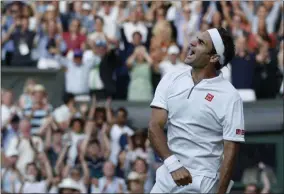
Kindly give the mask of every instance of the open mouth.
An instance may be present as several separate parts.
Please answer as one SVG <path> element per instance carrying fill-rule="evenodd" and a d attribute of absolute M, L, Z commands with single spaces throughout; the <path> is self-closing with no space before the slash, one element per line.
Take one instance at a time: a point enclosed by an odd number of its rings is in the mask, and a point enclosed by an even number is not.
<path fill-rule="evenodd" d="M 189 56 L 193 56 L 195 53 L 196 52 L 191 49 L 189 52 Z"/>

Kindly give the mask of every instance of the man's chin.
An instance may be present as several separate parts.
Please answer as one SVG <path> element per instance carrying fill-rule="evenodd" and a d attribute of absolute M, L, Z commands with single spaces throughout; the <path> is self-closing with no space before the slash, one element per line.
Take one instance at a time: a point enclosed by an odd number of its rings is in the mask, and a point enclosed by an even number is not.
<path fill-rule="evenodd" d="M 193 62 L 193 60 L 189 59 L 185 59 L 184 62 L 186 65 L 190 65 L 190 67 Z"/>

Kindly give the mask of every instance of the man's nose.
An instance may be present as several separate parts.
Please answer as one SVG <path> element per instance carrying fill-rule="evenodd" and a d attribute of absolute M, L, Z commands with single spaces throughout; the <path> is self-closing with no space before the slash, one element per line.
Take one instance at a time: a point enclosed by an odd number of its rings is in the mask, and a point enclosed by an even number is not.
<path fill-rule="evenodd" d="M 197 42 L 198 41 L 194 40 L 192 41 L 191 41 L 190 45 L 193 47 L 197 46 Z"/>

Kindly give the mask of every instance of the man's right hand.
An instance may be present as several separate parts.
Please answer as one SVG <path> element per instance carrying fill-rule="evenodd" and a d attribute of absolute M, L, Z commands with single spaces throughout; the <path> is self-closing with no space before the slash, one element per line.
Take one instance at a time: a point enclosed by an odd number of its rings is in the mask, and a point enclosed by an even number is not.
<path fill-rule="evenodd" d="M 178 169 L 177 170 L 172 172 L 171 174 L 173 179 L 178 186 L 184 186 L 189 184 L 192 183 L 192 177 L 189 171 L 184 167 Z"/>

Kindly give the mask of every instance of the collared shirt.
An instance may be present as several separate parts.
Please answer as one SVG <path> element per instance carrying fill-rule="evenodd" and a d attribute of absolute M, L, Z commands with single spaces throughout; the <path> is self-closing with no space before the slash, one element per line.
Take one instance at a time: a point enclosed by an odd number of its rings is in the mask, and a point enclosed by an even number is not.
<path fill-rule="evenodd" d="M 65 77 L 66 91 L 70 93 L 77 94 L 85 94 L 89 92 L 89 76 L 90 70 L 93 66 L 95 63 L 95 61 L 91 61 L 89 60 L 83 61 L 81 65 L 77 65 L 71 60 L 58 56 L 56 56 L 56 58 L 59 62 L 60 64 L 65 66 L 66 68 L 67 66 L 67 70 L 65 73 Z"/>
<path fill-rule="evenodd" d="M 159 107 L 168 111 L 168 132 L 167 130 L 168 145 L 171 151 L 191 173 L 195 174 L 208 176 L 213 178 L 217 177 L 221 164 L 223 152 L 223 140 L 242 142 L 244 141 L 244 127 L 243 104 L 240 96 L 236 89 L 232 86 L 230 82 L 224 79 L 221 73 L 219 76 L 209 79 L 204 79 L 195 86 L 191 74 L 191 70 L 179 70 L 165 75 L 160 82 L 156 90 L 154 98 L 150 107 Z"/>

